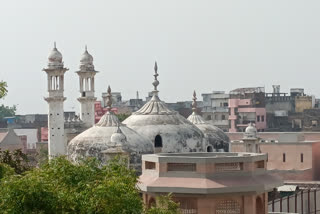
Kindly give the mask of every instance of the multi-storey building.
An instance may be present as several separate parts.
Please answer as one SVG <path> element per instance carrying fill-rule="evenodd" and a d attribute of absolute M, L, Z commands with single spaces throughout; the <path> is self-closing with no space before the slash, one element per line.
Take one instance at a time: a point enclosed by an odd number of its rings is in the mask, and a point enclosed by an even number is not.
<path fill-rule="evenodd" d="M 230 125 L 229 132 L 243 132 L 250 122 L 254 122 L 258 130 L 264 132 L 267 126 L 266 119 L 265 96 L 264 87 L 256 87 L 252 88 L 241 88 L 230 91 L 229 108 L 229 117 Z"/>
<path fill-rule="evenodd" d="M 228 118 L 229 116 L 229 110 L 228 106 L 229 94 L 227 94 L 223 91 L 214 91 L 211 93 L 206 93 L 202 94 L 203 100 L 202 115 L 204 119 L 209 121 L 214 125 L 225 131 L 228 131 L 229 127 L 229 122 Z"/>

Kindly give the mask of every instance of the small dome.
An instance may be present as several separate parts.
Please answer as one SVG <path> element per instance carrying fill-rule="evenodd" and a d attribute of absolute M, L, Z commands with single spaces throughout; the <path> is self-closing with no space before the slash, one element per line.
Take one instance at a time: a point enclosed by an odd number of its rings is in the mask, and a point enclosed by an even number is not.
<path fill-rule="evenodd" d="M 123 145 L 126 141 L 126 137 L 121 131 L 120 127 L 118 127 L 117 131 L 113 134 L 111 136 L 111 142 L 116 144 L 117 145 Z"/>
<path fill-rule="evenodd" d="M 209 123 L 202 118 L 197 112 L 196 94 L 194 91 L 193 98 L 192 107 L 193 113 L 188 117 L 188 121 L 189 121 L 199 128 L 203 133 L 208 142 L 207 152 L 208 150 L 212 152 L 213 148 L 217 151 L 221 151 L 228 152 L 229 150 L 229 143 L 230 141 L 228 136 L 219 128 Z M 210 146 L 212 148 L 208 149 Z"/>
<path fill-rule="evenodd" d="M 245 129 L 245 132 L 248 133 L 257 133 L 257 128 L 256 130 L 255 125 L 254 127 L 252 123 L 249 123 L 248 127 Z"/>
<path fill-rule="evenodd" d="M 62 55 L 58 50 L 56 47 L 56 45 L 54 42 L 54 47 L 52 51 L 50 53 L 48 57 L 48 66 L 51 67 L 56 67 L 63 66 L 63 64 L 62 59 L 63 59 Z"/>
<path fill-rule="evenodd" d="M 91 54 L 87 51 L 87 47 L 86 46 L 85 51 L 82 55 L 80 61 L 80 69 L 83 70 L 89 70 L 94 71 L 93 60 L 93 58 Z"/>
<path fill-rule="evenodd" d="M 255 126 L 250 122 L 248 126 L 245 131 L 244 136 L 246 138 L 256 138 L 257 136 L 257 130 Z"/>

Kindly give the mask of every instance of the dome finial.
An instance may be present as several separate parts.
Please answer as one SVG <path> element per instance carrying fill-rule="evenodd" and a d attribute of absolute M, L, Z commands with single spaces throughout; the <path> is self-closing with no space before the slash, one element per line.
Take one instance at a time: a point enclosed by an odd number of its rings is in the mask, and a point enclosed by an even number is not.
<path fill-rule="evenodd" d="M 196 99 L 197 101 L 196 92 L 194 89 L 193 95 L 192 110 L 195 114 L 197 110 L 197 104 Z"/>
<path fill-rule="evenodd" d="M 154 87 L 154 89 L 153 94 L 156 95 L 157 95 L 159 91 L 158 92 L 157 87 L 159 84 L 159 80 L 158 82 L 157 77 L 160 75 L 157 73 L 158 69 L 157 62 L 155 61 L 154 69 L 155 73 L 153 76 L 154 76 L 154 82 L 152 83 Z"/>
<path fill-rule="evenodd" d="M 108 112 L 109 111 L 111 111 L 112 101 L 112 97 L 110 85 L 109 84 L 107 91 L 107 98 L 106 103 Z"/>
<path fill-rule="evenodd" d="M 57 50 L 56 45 L 56 41 L 54 41 L 54 49 L 52 50 Z"/>

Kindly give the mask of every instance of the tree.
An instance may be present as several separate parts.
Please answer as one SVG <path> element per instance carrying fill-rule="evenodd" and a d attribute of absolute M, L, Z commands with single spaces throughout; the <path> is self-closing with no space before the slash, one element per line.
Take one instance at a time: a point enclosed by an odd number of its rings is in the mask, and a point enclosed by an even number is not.
<path fill-rule="evenodd" d="M 46 164 L 37 169 L 33 169 L 19 176 L 7 176 L 2 179 L 0 185 L 0 209 L 2 213 L 93 213 L 97 214 L 102 213 L 125 213 L 142 213 L 143 209 L 142 201 L 139 195 L 139 191 L 136 187 L 137 177 L 134 171 L 127 168 L 125 162 L 118 159 L 109 162 L 107 166 L 100 167 L 98 162 L 93 159 L 89 159 L 79 164 L 75 165 L 71 163 L 63 157 L 51 160 Z"/>
<path fill-rule="evenodd" d="M 0 120 L 4 118 L 5 117 L 7 117 L 14 116 L 16 112 L 16 107 L 15 105 L 11 107 L 7 106 L 4 106 L 3 103 L 0 107 Z"/>
<path fill-rule="evenodd" d="M 0 99 L 6 96 L 8 91 L 7 88 L 7 83 L 4 81 L 0 81 Z"/>
<path fill-rule="evenodd" d="M 121 123 L 123 121 L 130 116 L 130 114 L 116 114 L 116 115 Z"/>
<path fill-rule="evenodd" d="M 156 204 L 158 205 L 152 205 L 152 207 L 148 209 L 149 208 L 146 208 L 145 213 L 148 214 L 180 214 L 179 203 L 174 202 L 172 199 L 172 195 L 171 193 L 168 195 L 162 195 L 157 197 L 156 199 L 157 203 Z"/>
<path fill-rule="evenodd" d="M 3 151 L 0 148 L 0 163 L 5 164 L 13 169 L 17 174 L 21 174 L 26 171 L 30 169 L 29 163 L 27 155 L 22 152 L 21 149 L 16 150 L 12 152 L 8 151 L 9 150 Z"/>

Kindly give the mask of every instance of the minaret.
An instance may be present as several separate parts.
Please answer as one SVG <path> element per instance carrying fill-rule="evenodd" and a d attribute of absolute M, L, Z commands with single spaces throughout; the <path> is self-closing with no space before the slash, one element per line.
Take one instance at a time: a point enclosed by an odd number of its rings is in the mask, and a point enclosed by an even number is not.
<path fill-rule="evenodd" d="M 56 47 L 56 43 L 54 43 L 54 47 L 49 55 L 48 60 L 48 64 L 47 68 L 42 69 L 47 73 L 48 89 L 48 97 L 45 98 L 49 105 L 48 122 L 48 153 L 50 158 L 57 156 L 66 154 L 66 147 L 64 137 L 64 110 L 63 103 L 66 99 L 64 96 L 64 74 L 68 69 L 64 67 L 64 64 L 62 60 L 62 54 L 58 51 Z"/>
<path fill-rule="evenodd" d="M 85 51 L 82 56 L 80 62 L 80 70 L 76 72 L 79 76 L 80 90 L 80 98 L 79 96 L 78 100 L 80 103 L 80 119 L 84 122 L 85 126 L 90 127 L 92 127 L 95 123 L 94 104 L 97 98 L 94 95 L 94 78 L 97 72 L 94 68 L 93 61 L 93 57 L 89 54 L 87 50 L 87 46 L 86 45 L 85 50 Z"/>
<path fill-rule="evenodd" d="M 261 153 L 260 148 L 259 138 L 257 136 L 257 131 L 254 125 L 250 122 L 248 126 L 245 131 L 243 139 L 242 138 L 245 148 L 246 152 L 253 153 Z"/>

